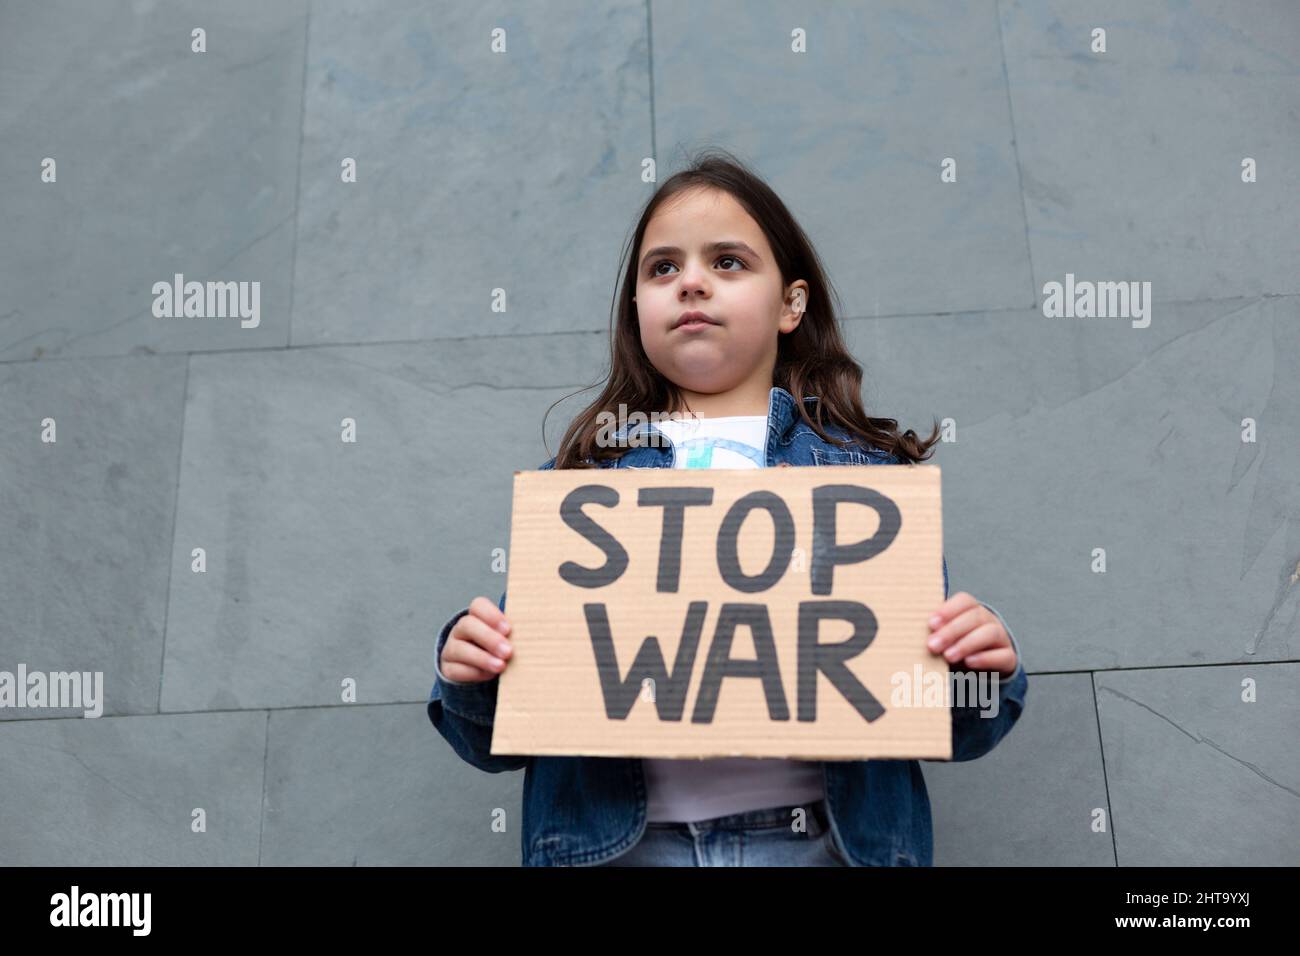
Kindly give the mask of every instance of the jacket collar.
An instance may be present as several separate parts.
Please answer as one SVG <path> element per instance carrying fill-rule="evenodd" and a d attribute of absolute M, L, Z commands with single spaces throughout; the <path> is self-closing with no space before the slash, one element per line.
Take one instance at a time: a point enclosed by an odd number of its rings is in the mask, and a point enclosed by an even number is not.
<path fill-rule="evenodd" d="M 800 418 L 793 395 L 787 390 L 779 386 L 773 386 L 769 392 L 768 421 L 768 433 L 779 439 L 784 438 Z M 623 424 L 612 436 L 617 439 L 625 440 L 645 430 L 658 431 L 654 424 L 646 421 L 639 421 L 631 425 Z M 818 396 L 805 396 L 802 401 L 811 412 L 819 400 Z"/>

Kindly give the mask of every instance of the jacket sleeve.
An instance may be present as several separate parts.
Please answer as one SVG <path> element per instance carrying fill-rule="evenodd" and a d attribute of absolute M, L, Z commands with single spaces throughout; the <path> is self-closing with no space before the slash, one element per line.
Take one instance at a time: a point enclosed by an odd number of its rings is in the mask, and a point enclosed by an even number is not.
<path fill-rule="evenodd" d="M 433 725 L 462 759 L 479 769 L 494 773 L 525 768 L 529 759 L 528 755 L 492 755 L 490 749 L 499 683 L 497 675 L 484 682 L 462 682 L 449 680 L 441 671 L 439 664 L 443 649 L 456 622 L 470 611 L 467 607 L 456 613 L 442 628 L 435 645 L 434 665 L 435 679 L 426 708 L 428 716 Z M 537 470 L 552 470 L 555 462 L 553 457 Z M 497 602 L 500 609 L 505 612 L 506 591 Z"/>
<path fill-rule="evenodd" d="M 1015 724 L 1023 710 L 1027 688 L 1027 678 L 1019 645 L 1005 620 L 995 608 L 984 604 L 998 619 L 1006 630 L 1016 654 L 1016 669 L 1010 677 L 997 676 L 998 702 L 996 716 L 988 716 L 976 701 L 963 702 L 961 707 L 955 702 L 951 708 L 952 726 L 952 751 L 951 762 L 973 760 L 990 752 Z M 943 565 L 945 600 L 948 596 L 948 577 L 945 558 Z M 939 762 L 937 758 L 922 758 Z"/>
<path fill-rule="evenodd" d="M 494 773 L 525 768 L 528 759 L 527 755 L 492 755 L 490 750 L 499 681 L 499 676 L 483 682 L 454 682 L 446 680 L 437 663 L 454 624 L 469 611 L 466 607 L 455 614 L 443 627 L 436 643 L 435 654 L 435 680 L 427 705 L 427 714 L 433 725 L 464 761 L 481 770 Z M 504 612 L 505 596 L 504 591 L 498 605 Z"/>

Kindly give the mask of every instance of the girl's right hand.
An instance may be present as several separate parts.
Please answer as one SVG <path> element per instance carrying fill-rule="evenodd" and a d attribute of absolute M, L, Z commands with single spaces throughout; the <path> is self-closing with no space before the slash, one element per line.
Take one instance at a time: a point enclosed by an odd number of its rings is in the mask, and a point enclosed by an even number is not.
<path fill-rule="evenodd" d="M 439 664 L 443 674 L 451 681 L 466 682 L 483 682 L 499 675 L 505 668 L 513 651 L 507 636 L 511 629 L 510 623 L 497 605 L 487 597 L 478 596 L 469 604 L 468 612 L 457 621 L 445 642 Z"/>

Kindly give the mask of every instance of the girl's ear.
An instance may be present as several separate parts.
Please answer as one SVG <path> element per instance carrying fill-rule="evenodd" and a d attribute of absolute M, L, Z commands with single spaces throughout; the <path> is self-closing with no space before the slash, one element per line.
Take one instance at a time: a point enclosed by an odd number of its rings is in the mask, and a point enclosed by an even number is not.
<path fill-rule="evenodd" d="M 796 280 L 787 287 L 784 299 L 784 303 L 788 310 L 799 313 L 805 312 L 809 292 L 806 280 Z"/>
<path fill-rule="evenodd" d="M 802 319 L 807 307 L 808 288 L 805 280 L 798 280 L 791 285 L 787 298 L 786 308 L 782 316 L 781 331 L 786 332 L 793 331 Z"/>
<path fill-rule="evenodd" d="M 792 288 L 791 299 L 791 309 L 796 313 L 802 315 L 806 310 L 808 293 L 806 284 L 801 280 Z"/>

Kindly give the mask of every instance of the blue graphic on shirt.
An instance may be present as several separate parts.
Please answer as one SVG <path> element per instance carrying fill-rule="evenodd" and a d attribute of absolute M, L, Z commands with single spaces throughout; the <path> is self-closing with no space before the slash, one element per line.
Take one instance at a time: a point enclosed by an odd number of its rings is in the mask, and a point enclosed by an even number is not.
<path fill-rule="evenodd" d="M 711 468 L 713 448 L 723 448 L 749 459 L 758 467 L 764 467 L 762 450 L 745 443 L 723 438 L 698 438 L 679 442 L 678 447 L 685 450 L 685 468 Z"/>

